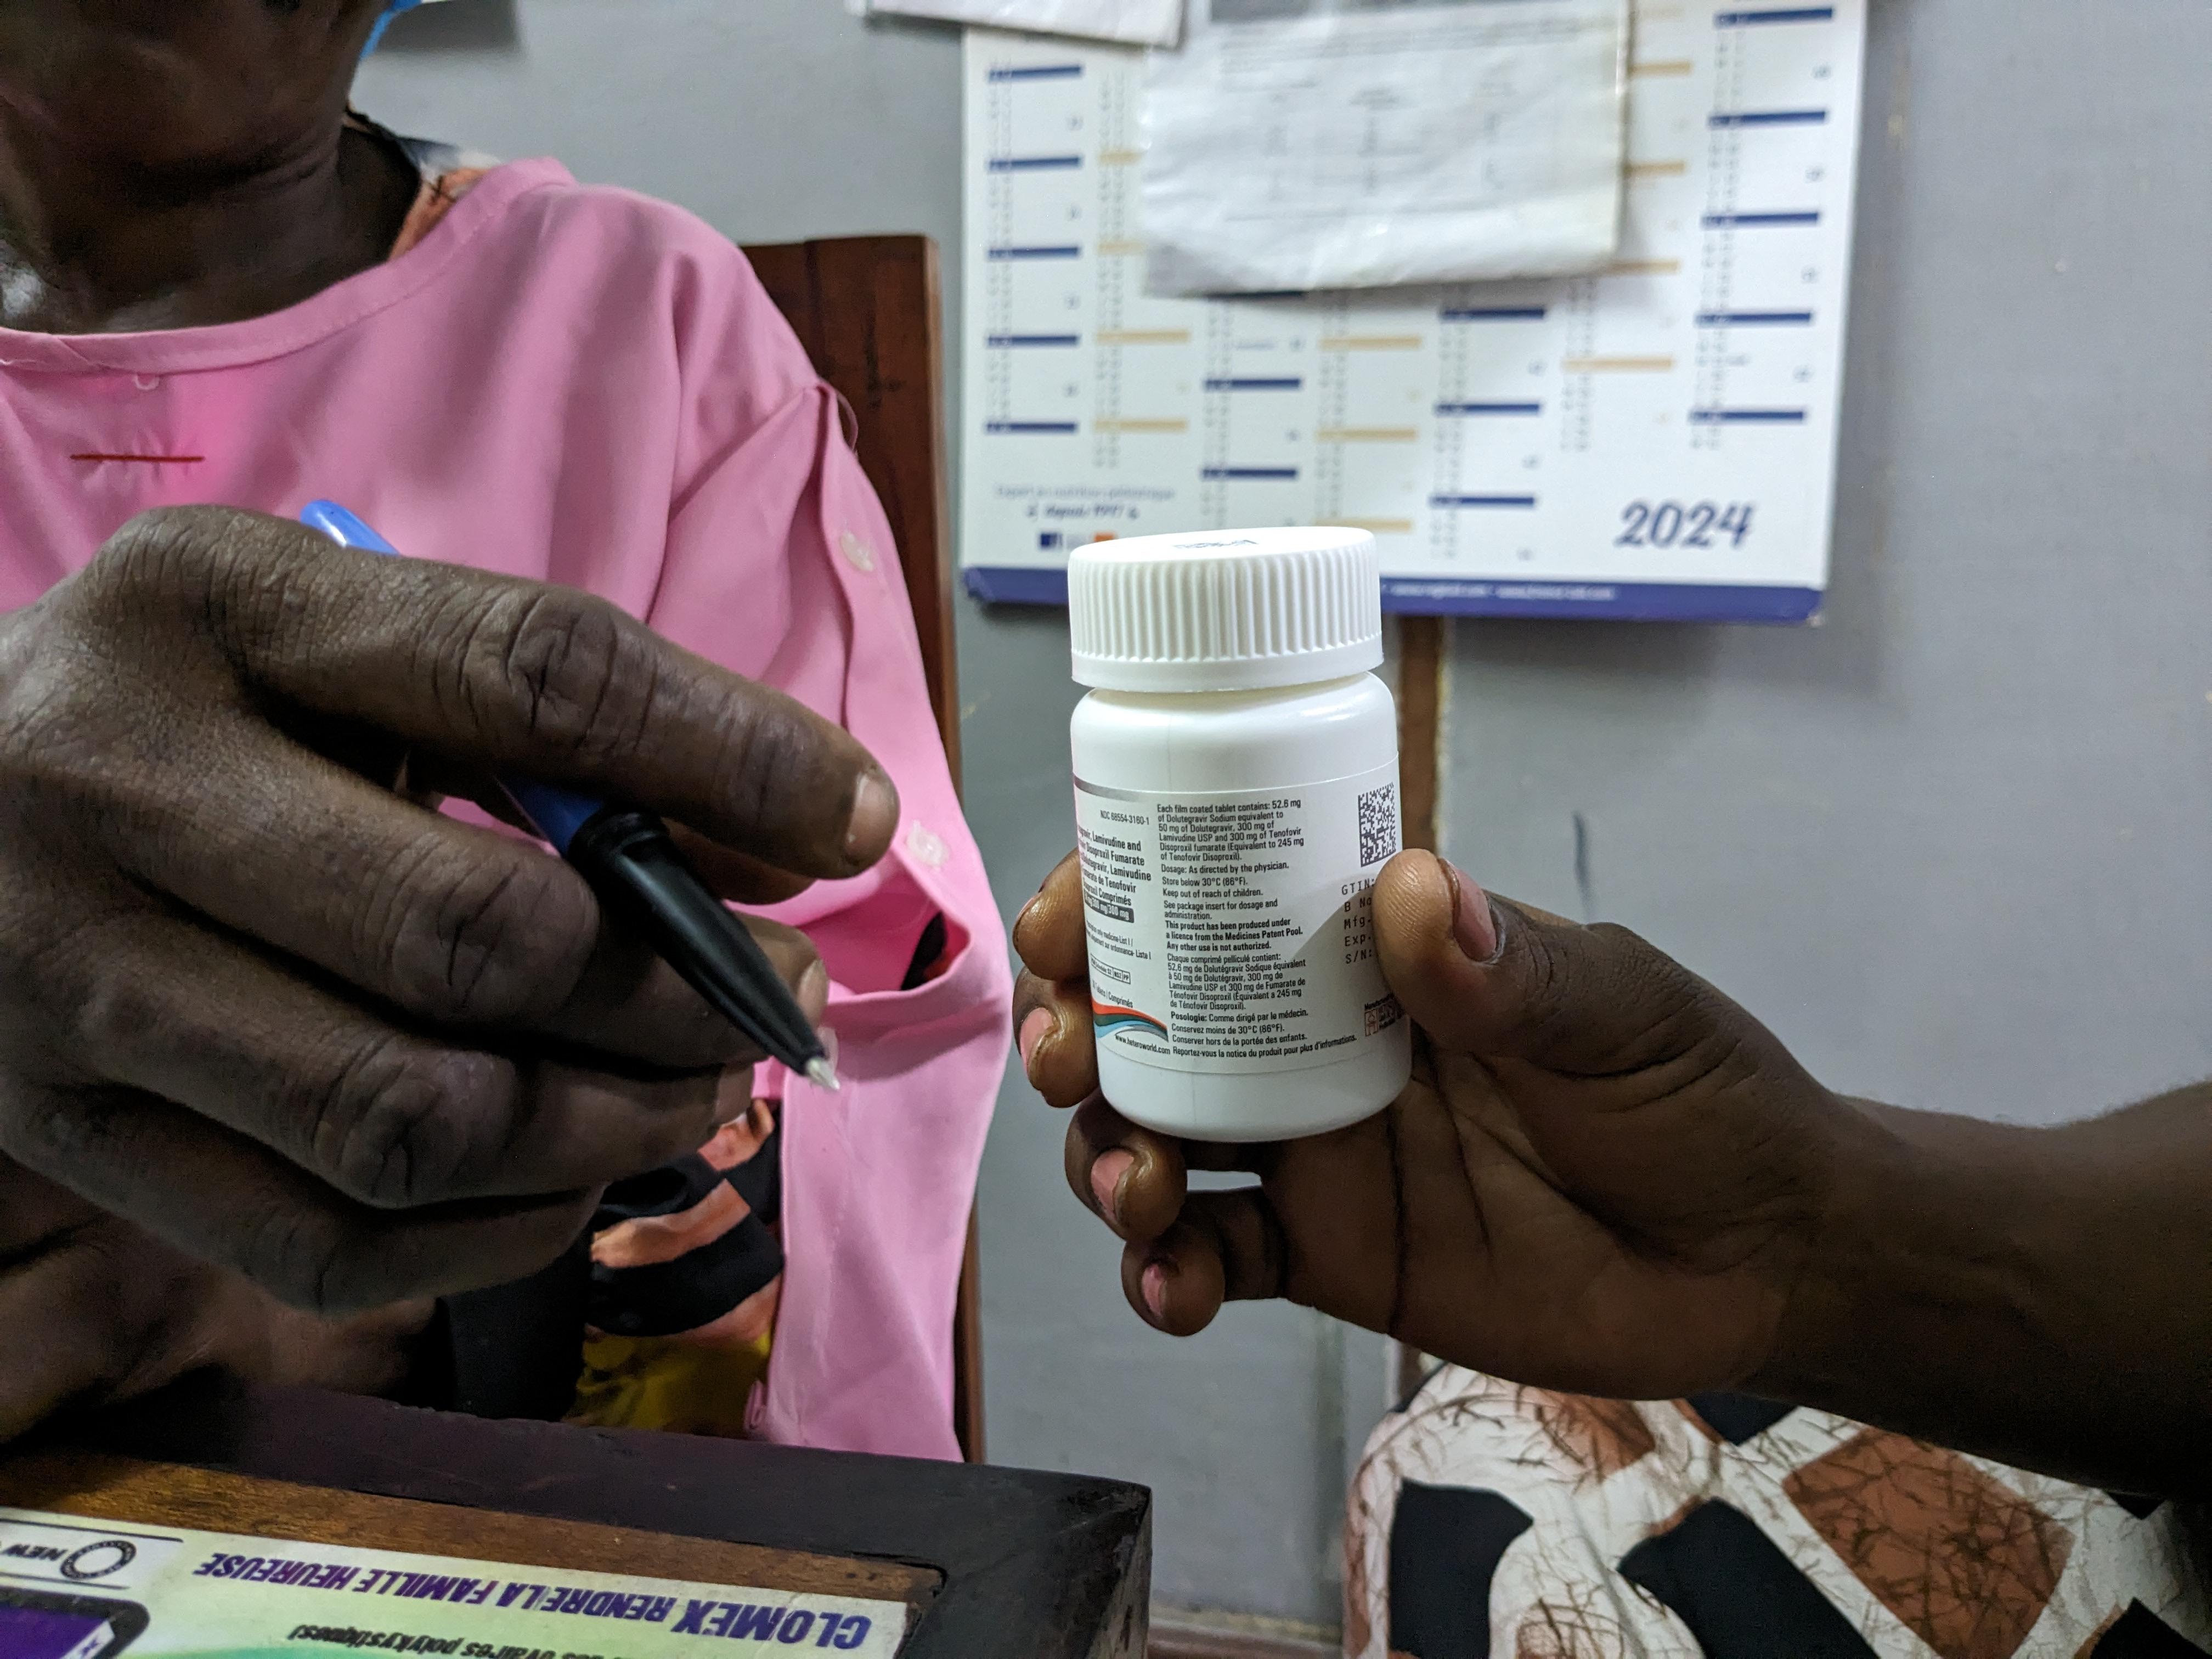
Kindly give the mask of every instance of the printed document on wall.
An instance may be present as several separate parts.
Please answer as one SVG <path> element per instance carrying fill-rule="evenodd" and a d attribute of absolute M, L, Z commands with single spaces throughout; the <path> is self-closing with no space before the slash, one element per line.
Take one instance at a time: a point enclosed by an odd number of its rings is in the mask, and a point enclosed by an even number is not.
<path fill-rule="evenodd" d="M 1068 35 L 1139 45 L 1170 46 L 1177 44 L 1182 32 L 1185 0 L 848 0 L 849 9 L 859 14 L 884 13 L 967 22 L 1003 28 Z"/>
<path fill-rule="evenodd" d="M 997 601 L 1063 603 L 1067 550 L 1098 537 L 1284 524 L 1346 523 L 1374 532 L 1383 559 L 1386 602 L 1397 611 L 1787 621 L 1813 615 L 1826 585 L 1859 118 L 1865 1 L 1645 0 L 1631 51 L 1621 246 L 1603 270 L 1579 276 L 1236 299 L 1164 297 L 1149 292 L 1140 186 L 1144 53 L 976 29 L 968 38 L 961 546 L 969 591 Z"/>
<path fill-rule="evenodd" d="M 1628 0 L 1431 0 L 1424 5 L 1381 8 L 1356 0 L 1193 0 L 1187 45 L 1152 58 L 1144 105 L 1143 210 L 1153 293 L 1196 295 L 1377 287 L 1419 282 L 1559 275 L 1595 270 L 1614 256 L 1620 229 Z"/>

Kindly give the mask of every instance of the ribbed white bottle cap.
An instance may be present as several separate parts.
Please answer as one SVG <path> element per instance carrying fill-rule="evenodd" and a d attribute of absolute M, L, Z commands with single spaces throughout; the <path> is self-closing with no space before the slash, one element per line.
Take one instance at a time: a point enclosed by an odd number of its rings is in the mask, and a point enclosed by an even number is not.
<path fill-rule="evenodd" d="M 1068 581 L 1074 680 L 1094 688 L 1143 692 L 1193 692 L 1264 689 L 1320 682 L 1366 672 L 1382 664 L 1380 562 L 1373 537 L 1365 531 L 1328 528 L 1271 528 L 1145 537 L 1089 544 L 1070 555 Z"/>

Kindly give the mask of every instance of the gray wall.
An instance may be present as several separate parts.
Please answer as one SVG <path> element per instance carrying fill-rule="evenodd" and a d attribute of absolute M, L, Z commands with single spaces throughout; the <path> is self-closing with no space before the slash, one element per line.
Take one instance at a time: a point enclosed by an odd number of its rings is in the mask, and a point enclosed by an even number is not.
<path fill-rule="evenodd" d="M 2044 1121 L 2212 1072 L 2212 5 L 2192 0 L 1875 0 L 1834 592 L 1822 627 L 1784 632 L 1542 623 L 1461 625 L 1452 651 L 1448 830 L 1450 851 L 1505 893 L 1630 923 L 1741 996 L 1835 1085 L 1911 1103 Z M 363 106 L 386 120 L 512 155 L 557 152 L 580 173 L 678 199 L 744 240 L 919 228 L 957 254 L 958 52 L 949 33 L 860 26 L 833 0 L 456 0 L 410 19 L 362 77 Z M 1160 1599 L 1321 1622 L 1334 1620 L 1333 1535 L 1346 1454 L 1385 1395 L 1382 1350 L 1286 1309 L 1237 1309 L 1190 1345 L 1150 1337 L 1120 1304 L 1113 1250 L 1060 1188 L 1058 1123 L 1013 1082 L 1004 1095 L 984 1173 L 984 1268 L 991 1442 L 999 1460 L 1143 1480 L 1158 1493 Z M 1056 618 L 963 608 L 969 810 L 1009 916 L 1067 845 L 1065 633 Z"/>
<path fill-rule="evenodd" d="M 1456 640 L 1449 848 L 1505 892 L 1630 924 L 1749 1003 L 1831 1084 L 1888 1099 L 2019 1121 L 2055 1121 L 2212 1070 L 2212 8 L 2201 0 L 1875 0 L 1832 592 L 1822 628 L 1794 632 L 1484 624 Z M 1573 876 L 1575 814 L 1588 829 L 1589 898 Z"/>

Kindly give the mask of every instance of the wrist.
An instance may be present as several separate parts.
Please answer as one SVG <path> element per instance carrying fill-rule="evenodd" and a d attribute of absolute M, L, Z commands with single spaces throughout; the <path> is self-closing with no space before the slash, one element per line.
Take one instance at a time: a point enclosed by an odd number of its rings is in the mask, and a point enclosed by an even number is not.
<path fill-rule="evenodd" d="M 1826 1194 L 1769 1358 L 1750 1391 L 2081 1482 L 2146 1492 L 2175 1492 L 2203 1484 L 2204 1455 L 2193 1451 L 2202 1419 L 2194 1381 L 2203 1371 L 2212 1279 L 2201 1249 L 2175 1251 L 2168 1220 L 2197 1212 L 2201 1164 L 2172 1144 L 2154 1150 L 2122 1118 L 2036 1129 L 1841 1100 Z"/>
<path fill-rule="evenodd" d="M 2028 1288 L 2036 1276 L 2035 1182 L 2007 1178 L 2015 1131 L 1837 1097 L 1821 1182 L 1797 1279 L 1790 1289 L 1769 1361 L 1753 1387 L 1796 1403 L 1861 1415 L 1900 1369 L 1947 1363 L 1966 1329 L 2018 1324 L 2033 1298 Z M 2009 1215 L 1988 1201 L 1990 1188 L 2009 1188 L 2018 1201 Z"/>

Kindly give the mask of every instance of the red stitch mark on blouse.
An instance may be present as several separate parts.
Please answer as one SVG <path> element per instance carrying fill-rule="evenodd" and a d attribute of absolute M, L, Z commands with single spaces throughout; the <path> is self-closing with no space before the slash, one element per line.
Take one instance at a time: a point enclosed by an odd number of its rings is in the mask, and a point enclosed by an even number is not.
<path fill-rule="evenodd" d="M 72 454 L 69 459 L 77 462 L 137 462 L 156 464 L 194 464 L 204 462 L 206 457 L 200 455 L 172 455 L 100 453 L 80 453 Z"/>

